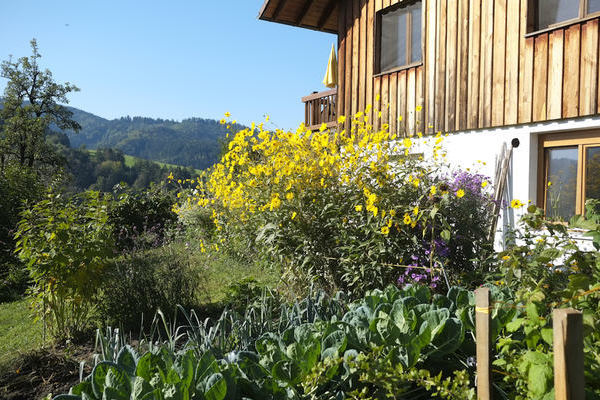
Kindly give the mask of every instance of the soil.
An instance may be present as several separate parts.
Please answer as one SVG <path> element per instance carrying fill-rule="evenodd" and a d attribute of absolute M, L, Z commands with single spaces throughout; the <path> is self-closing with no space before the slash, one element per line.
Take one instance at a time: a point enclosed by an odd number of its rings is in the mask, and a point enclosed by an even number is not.
<path fill-rule="evenodd" d="M 54 396 L 68 392 L 71 387 L 79 382 L 80 361 L 86 361 L 84 368 L 84 376 L 90 373 L 93 350 L 93 344 L 73 345 L 43 349 L 21 356 L 15 363 L 11 372 L 0 376 L 0 400 L 37 400 L 45 398 L 49 393 Z"/>

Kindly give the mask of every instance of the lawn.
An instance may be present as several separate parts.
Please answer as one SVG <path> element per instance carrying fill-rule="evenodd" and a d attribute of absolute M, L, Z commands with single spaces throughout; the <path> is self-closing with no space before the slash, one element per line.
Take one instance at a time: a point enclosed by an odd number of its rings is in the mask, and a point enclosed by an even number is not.
<path fill-rule="evenodd" d="M 13 302 L 0 304 L 0 376 L 10 371 L 11 367 L 19 356 L 40 348 L 44 344 L 43 337 L 43 328 L 41 322 L 34 322 L 29 309 L 27 300 L 21 300 Z"/>

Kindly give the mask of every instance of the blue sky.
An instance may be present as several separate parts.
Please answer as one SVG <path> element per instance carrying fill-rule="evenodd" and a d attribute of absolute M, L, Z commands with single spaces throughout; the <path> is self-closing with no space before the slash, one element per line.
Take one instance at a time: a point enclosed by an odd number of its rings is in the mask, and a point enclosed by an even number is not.
<path fill-rule="evenodd" d="M 321 83 L 331 47 L 337 38 L 333 35 L 257 20 L 257 14 L 264 0 L 120 0 L 30 0 L 8 1 L 0 0 L 0 60 L 6 60 L 10 54 L 18 58 L 30 54 L 29 40 L 36 37 L 42 56 L 41 64 L 52 71 L 57 82 L 74 82 L 82 91 L 70 96 L 70 105 L 109 119 L 128 115 L 165 118 L 179 120 L 190 117 L 219 118 L 228 110 L 242 123 L 261 120 L 267 112 L 275 124 L 283 128 L 295 128 L 304 119 L 304 110 L 300 98 L 316 90 L 327 90 Z M 4 90 L 5 80 L 0 79 L 0 91 Z"/>

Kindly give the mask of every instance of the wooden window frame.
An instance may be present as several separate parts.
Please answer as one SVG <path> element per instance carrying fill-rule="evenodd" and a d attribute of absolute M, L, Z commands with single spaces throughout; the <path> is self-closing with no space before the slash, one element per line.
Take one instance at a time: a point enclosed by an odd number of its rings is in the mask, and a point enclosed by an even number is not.
<path fill-rule="evenodd" d="M 402 2 L 383 8 L 376 12 L 375 25 L 375 32 L 374 71 L 374 77 L 395 72 L 417 66 L 422 64 L 424 51 L 424 28 L 425 8 L 424 6 L 425 0 L 411 0 Z M 405 8 L 417 3 L 421 4 L 421 55 L 421 60 L 417 61 L 411 62 L 412 54 L 412 30 L 413 22 L 412 13 L 407 13 L 406 34 L 406 57 L 407 63 L 403 65 L 398 66 L 382 71 L 381 66 L 382 18 L 382 16 L 387 13 L 392 12 L 398 9 Z"/>
<path fill-rule="evenodd" d="M 528 0 L 527 9 L 527 29 L 528 35 L 541 33 L 570 25 L 600 16 L 600 12 L 588 13 L 588 0 L 579 0 L 579 7 L 578 16 L 574 18 L 562 21 L 556 23 L 540 29 L 536 24 L 538 10 L 539 0 Z"/>
<path fill-rule="evenodd" d="M 577 169 L 575 215 L 583 215 L 585 211 L 585 180 L 586 176 L 585 159 L 585 151 L 588 147 L 595 146 L 600 146 L 600 130 L 586 130 L 585 131 L 554 133 L 543 134 L 539 136 L 538 147 L 537 205 L 545 212 L 546 208 L 547 187 L 547 173 L 548 161 L 545 156 L 545 150 L 550 148 L 571 147 L 577 146 L 578 152 L 578 162 Z"/>

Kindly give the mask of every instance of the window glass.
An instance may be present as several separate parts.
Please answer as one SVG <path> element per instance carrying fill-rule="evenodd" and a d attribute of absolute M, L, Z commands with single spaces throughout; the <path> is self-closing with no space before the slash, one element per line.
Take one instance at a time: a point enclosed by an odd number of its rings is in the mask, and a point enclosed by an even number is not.
<path fill-rule="evenodd" d="M 600 147 L 596 146 L 592 147 L 587 147 L 585 153 L 586 154 L 585 161 L 585 196 L 586 200 L 591 199 L 600 199 Z"/>
<path fill-rule="evenodd" d="M 575 0 L 539 0 L 537 10 L 537 29 L 544 29 L 551 25 L 564 21 L 565 21 L 579 17 L 579 1 Z M 596 1 L 589 1 L 592 3 L 596 3 Z"/>
<path fill-rule="evenodd" d="M 597 13 L 595 12 L 600 12 L 600 0 L 588 0 L 588 8 L 587 10 L 588 14 Z"/>
<path fill-rule="evenodd" d="M 547 170 L 546 215 L 552 218 L 560 218 L 567 221 L 575 214 L 576 206 L 577 180 L 578 148 L 576 147 L 566 147 L 546 149 Z"/>
<path fill-rule="evenodd" d="M 408 13 L 406 8 L 401 8 L 382 15 L 381 24 L 381 55 L 380 70 L 384 71 L 407 64 L 407 17 Z"/>
<path fill-rule="evenodd" d="M 417 62 L 422 59 L 422 43 L 421 36 L 422 32 L 421 25 L 421 4 L 420 2 L 411 6 L 410 9 L 412 21 L 411 38 L 411 63 Z"/>

